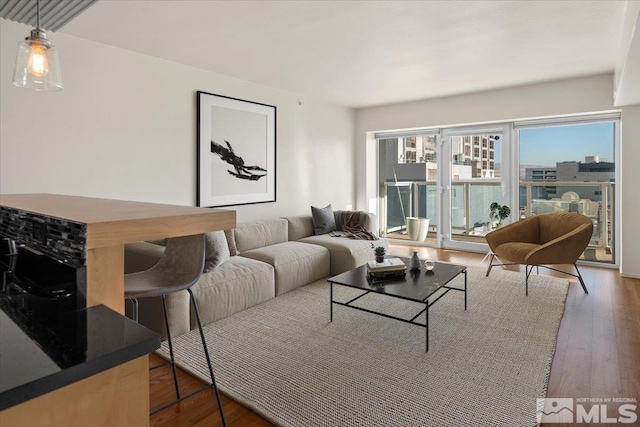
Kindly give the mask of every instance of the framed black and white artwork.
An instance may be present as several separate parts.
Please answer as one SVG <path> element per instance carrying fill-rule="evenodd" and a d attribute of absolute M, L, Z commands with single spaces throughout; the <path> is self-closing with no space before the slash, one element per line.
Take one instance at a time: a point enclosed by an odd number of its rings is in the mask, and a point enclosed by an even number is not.
<path fill-rule="evenodd" d="M 272 202 L 276 202 L 276 107 L 269 105 L 197 91 L 197 205 L 204 207 L 217 207 Z"/>

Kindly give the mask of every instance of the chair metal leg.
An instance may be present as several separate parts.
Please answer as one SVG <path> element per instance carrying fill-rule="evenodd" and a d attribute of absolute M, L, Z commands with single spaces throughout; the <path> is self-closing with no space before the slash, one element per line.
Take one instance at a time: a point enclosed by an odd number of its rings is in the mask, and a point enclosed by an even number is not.
<path fill-rule="evenodd" d="M 577 276 L 584 291 L 587 295 L 589 293 L 584 282 L 582 277 L 577 266 L 578 265 L 574 263 L 574 266 L 578 275 L 579 276 Z"/>
<path fill-rule="evenodd" d="M 525 268 L 526 273 L 525 288 L 525 293 L 527 297 L 528 295 L 528 281 L 529 277 L 533 270 L 533 264 L 529 270 L 529 265 L 526 265 Z"/>
<path fill-rule="evenodd" d="M 226 427 L 226 422 L 224 414 L 223 408 L 218 389 L 216 383 L 211 361 L 203 331 L 198 308 L 196 301 L 190 288 L 187 289 L 190 296 L 191 301 L 194 308 L 195 313 L 197 322 L 204 351 L 208 367 L 216 397 L 217 402 L 223 426 Z"/>
<path fill-rule="evenodd" d="M 174 380 L 175 389 L 177 398 L 175 399 L 180 400 L 180 393 L 179 388 L 176 368 L 174 355 L 172 341 L 170 331 L 166 306 L 166 302 L 165 295 L 161 296 L 162 301 L 165 323 L 166 330 L 169 349 L 170 355 L 170 363 L 172 368 Z"/>
<path fill-rule="evenodd" d="M 152 415 L 177 403 L 181 400 L 180 397 L 178 381 L 174 355 L 171 337 L 169 328 L 168 317 L 166 308 L 165 295 L 161 296 L 163 306 L 163 310 L 170 354 L 170 361 L 173 371 L 174 382 L 177 398 L 176 400 L 153 411 L 149 414 Z M 139 314 L 139 301 L 135 298 L 129 298 L 131 301 L 133 309 L 132 320 L 138 322 Z M 163 364 L 149 368 L 151 370 L 165 366 L 164 364 Z"/>
<path fill-rule="evenodd" d="M 139 304 L 137 298 L 130 298 L 129 300 L 131 301 L 132 305 L 132 310 L 133 308 L 132 315 L 132 320 L 138 323 L 139 308 Z"/>
<path fill-rule="evenodd" d="M 486 277 L 488 277 L 491 271 L 493 264 L 493 262 L 495 255 L 492 251 L 490 255 L 489 265 L 486 273 Z"/>

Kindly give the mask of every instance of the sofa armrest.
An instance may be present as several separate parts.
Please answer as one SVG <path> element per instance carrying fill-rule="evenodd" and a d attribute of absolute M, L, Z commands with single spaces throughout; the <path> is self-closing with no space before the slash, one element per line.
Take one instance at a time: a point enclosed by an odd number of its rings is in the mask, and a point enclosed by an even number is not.
<path fill-rule="evenodd" d="M 377 236 L 379 236 L 379 226 L 376 215 L 372 213 L 367 213 L 365 219 L 365 229 L 370 232 Z"/>

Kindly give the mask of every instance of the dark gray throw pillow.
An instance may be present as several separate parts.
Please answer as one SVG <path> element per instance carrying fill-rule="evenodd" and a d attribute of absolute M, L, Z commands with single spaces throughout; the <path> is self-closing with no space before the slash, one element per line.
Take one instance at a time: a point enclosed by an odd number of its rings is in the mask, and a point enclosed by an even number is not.
<path fill-rule="evenodd" d="M 318 208 L 311 205 L 312 216 L 314 227 L 314 231 L 315 235 L 319 235 L 328 233 L 336 230 L 336 226 L 332 208 L 331 204 L 330 204 L 323 208 Z"/>

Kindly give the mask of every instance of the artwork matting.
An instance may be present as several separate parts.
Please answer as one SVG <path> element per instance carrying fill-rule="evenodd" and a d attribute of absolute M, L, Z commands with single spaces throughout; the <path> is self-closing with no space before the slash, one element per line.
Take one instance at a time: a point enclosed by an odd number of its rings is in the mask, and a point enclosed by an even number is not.
<path fill-rule="evenodd" d="M 269 105 L 197 91 L 197 206 L 206 207 L 219 207 L 272 202 L 276 202 L 276 107 Z"/>

